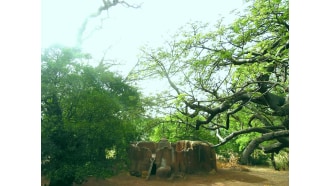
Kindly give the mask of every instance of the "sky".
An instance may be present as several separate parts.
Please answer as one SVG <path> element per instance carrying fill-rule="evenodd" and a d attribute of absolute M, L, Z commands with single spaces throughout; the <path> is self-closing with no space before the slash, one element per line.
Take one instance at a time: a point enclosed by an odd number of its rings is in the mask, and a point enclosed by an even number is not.
<path fill-rule="evenodd" d="M 140 45 L 145 42 L 158 43 L 162 36 L 167 35 L 167 33 L 175 31 L 181 26 L 190 21 L 200 21 L 213 23 L 220 18 L 221 13 L 227 19 L 234 17 L 228 13 L 232 10 L 244 6 L 243 0 L 235 0 L 231 1 L 223 0 L 207 0 L 202 3 L 185 0 L 176 1 L 172 0 L 154 1 L 156 0 L 137 0 L 135 1 L 126 1 L 132 4 L 141 4 L 141 8 L 136 9 L 124 7 L 121 4 L 111 8 L 108 13 L 109 17 L 103 24 L 103 28 L 94 34 L 84 46 L 93 52 L 103 48 L 107 48 L 110 44 L 114 49 L 119 45 L 131 43 L 131 46 Z M 42 47 L 47 47 L 55 43 L 59 43 L 67 45 L 75 45 L 77 32 L 85 18 L 92 13 L 96 12 L 97 8 L 101 5 L 102 1 L 88 0 L 83 1 L 79 0 L 42 0 L 41 14 L 42 40 Z M 91 21 L 98 25 L 101 16 Z M 89 25 L 90 29 L 95 25 Z"/>
<path fill-rule="evenodd" d="M 119 5 L 113 7 L 109 9 L 108 14 L 104 13 L 100 16 L 96 18 L 90 19 L 86 29 L 86 33 L 95 28 L 101 26 L 102 28 L 96 31 L 80 46 L 82 50 L 91 54 L 95 60 L 94 65 L 105 55 L 106 59 L 115 61 L 120 64 L 111 68 L 125 77 L 138 61 L 139 49 L 144 45 L 155 47 L 160 47 L 166 39 L 170 39 L 170 35 L 175 33 L 179 28 L 192 21 L 200 21 L 204 23 L 215 24 L 220 18 L 224 18 L 224 23 L 229 23 L 233 21 L 235 16 L 229 13 L 235 9 L 241 9 L 247 4 L 242 0 L 207 0 L 202 3 L 199 1 L 179 0 L 181 1 L 169 0 L 139 0 L 131 1 L 127 0 L 131 4 L 140 4 L 141 8 L 129 8 Z M 41 9 L 41 47 L 46 48 L 54 44 L 59 44 L 67 46 L 76 46 L 77 34 L 83 22 L 89 15 L 96 12 L 102 1 L 88 0 L 83 1 L 79 0 L 42 0 Z M 147 95 L 155 94 L 169 87 L 165 80 L 148 80 L 137 83 L 143 93 Z M 102 18 L 107 18 L 101 23 Z"/>
<path fill-rule="evenodd" d="M 74 20 L 83 21 L 84 17 L 100 6 L 94 4 L 102 0 L 49 0 L 33 1 L 18 0 L 14 1 L 0 1 L 0 41 L 1 55 L 0 78 L 1 89 L 0 94 L 1 111 L 0 144 L 3 150 L 0 160 L 1 167 L 6 172 L 0 183 L 7 185 L 12 185 L 14 180 L 16 185 L 35 185 L 40 184 L 40 153 L 41 149 L 40 134 L 40 89 L 41 85 L 40 48 L 46 47 L 55 42 L 70 45 L 75 43 L 75 35 L 80 24 Z M 328 78 L 329 70 L 326 65 L 328 61 L 330 28 L 327 24 L 330 12 L 327 1 L 308 1 L 290 0 L 290 124 L 291 131 L 290 138 L 290 185 L 323 185 L 328 182 L 327 168 L 330 167 L 327 153 L 323 151 L 328 145 L 329 130 L 327 130 L 329 113 L 327 107 L 330 103 L 328 98 Z M 120 27 L 111 27 L 108 19 L 106 28 L 110 28 L 107 37 L 123 38 L 134 50 L 127 50 L 124 56 L 118 54 L 121 60 L 127 60 L 126 56 L 131 56 L 135 59 L 136 53 L 135 44 L 124 36 L 116 35 L 112 32 L 121 33 L 123 24 L 120 20 L 125 19 L 130 21 L 123 26 L 139 23 L 138 29 L 142 29 L 143 23 L 148 23 L 144 32 L 137 34 L 134 27 L 129 36 L 135 39 L 152 42 L 165 36 L 169 30 L 175 30 L 175 28 L 159 23 L 156 28 L 150 26 L 158 16 L 171 23 L 184 18 L 191 19 L 195 16 L 201 19 L 206 14 L 212 14 L 204 17 L 212 19 L 220 13 L 225 14 L 217 10 L 237 8 L 233 3 L 242 4 L 242 0 L 232 0 L 198 1 L 195 6 L 201 8 L 197 12 L 189 14 L 188 5 L 178 6 L 179 1 L 183 4 L 189 2 L 181 0 L 176 2 L 172 1 L 151 0 L 145 1 L 141 10 L 113 10 L 118 12 L 125 11 L 124 15 L 111 15 L 121 22 Z M 181 10 L 179 15 L 174 16 L 173 7 L 167 10 L 159 5 L 167 2 Z M 97 51 L 104 51 L 104 47 L 98 39 L 94 41 L 90 47 Z M 155 11 L 146 18 L 137 20 L 133 11 L 145 14 Z M 111 44 L 113 50 L 120 50 L 117 43 L 104 42 L 106 46 Z M 157 34 L 154 29 L 161 29 L 160 26 L 164 26 L 163 32 Z M 98 33 L 92 37 L 91 41 L 97 37 L 101 38 Z M 155 3 L 159 8 L 151 9 Z M 190 1 L 190 7 L 195 4 Z M 109 54 L 115 55 L 114 51 Z"/>
<path fill-rule="evenodd" d="M 179 28 L 192 21 L 199 21 L 206 23 L 214 24 L 223 16 L 225 24 L 233 21 L 235 16 L 229 13 L 235 9 L 242 9 L 246 3 L 242 0 L 206 0 L 201 3 L 201 1 L 182 0 L 178 1 L 170 0 L 139 0 L 131 1 L 127 0 L 132 4 L 141 4 L 141 8 L 129 8 L 119 5 L 113 7 L 109 9 L 108 14 L 105 13 L 98 17 L 90 20 L 86 30 L 87 32 L 102 24 L 102 28 L 96 31 L 83 43 L 81 47 L 84 51 L 92 54 L 93 58 L 97 61 L 106 53 L 106 59 L 114 60 L 122 65 L 114 67 L 114 71 L 117 71 L 125 77 L 138 61 L 139 48 L 145 45 L 156 47 L 160 47 L 165 40 L 169 39 L 170 35 L 175 33 Z M 75 46 L 78 31 L 85 18 L 91 14 L 96 12 L 97 8 L 101 5 L 102 1 L 88 0 L 83 1 L 79 0 L 42 0 L 41 19 L 41 37 L 42 48 L 46 48 L 54 44 L 61 44 L 67 46 Z M 165 87 L 158 82 L 151 81 L 146 83 L 141 87 L 148 95 L 154 92 Z M 101 18 L 109 17 L 101 23 Z"/>

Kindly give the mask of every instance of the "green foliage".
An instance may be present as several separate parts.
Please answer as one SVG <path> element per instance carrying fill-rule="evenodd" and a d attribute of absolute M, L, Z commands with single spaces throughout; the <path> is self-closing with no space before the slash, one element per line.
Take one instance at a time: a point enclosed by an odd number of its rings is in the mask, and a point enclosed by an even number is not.
<path fill-rule="evenodd" d="M 155 125 L 152 130 L 149 134 L 150 139 L 153 141 L 158 142 L 161 138 L 166 137 L 169 141 L 174 142 L 181 140 L 198 140 L 208 142 L 215 144 L 217 140 L 214 136 L 211 131 L 203 130 L 196 130 L 192 127 L 182 123 L 181 119 L 179 119 L 173 116 L 166 116 L 165 118 L 159 119 L 158 117 L 158 123 L 160 124 Z M 181 115 L 178 112 L 177 115 Z"/>
<path fill-rule="evenodd" d="M 268 158 L 267 162 L 270 166 L 277 170 L 289 170 L 289 149 L 285 149 L 279 152 L 279 153 L 274 155 L 275 166 L 272 162 Z"/>
<path fill-rule="evenodd" d="M 265 153 L 261 150 L 256 149 L 251 155 L 250 162 L 251 165 L 268 165 L 269 157 L 270 159 L 270 154 L 267 154 Z"/>
<path fill-rule="evenodd" d="M 196 139 L 219 144 L 218 152 L 223 153 L 224 149 L 232 151 L 254 157 L 256 163 L 264 163 L 269 156 L 257 151 L 245 150 L 251 144 L 251 148 L 257 149 L 259 145 L 253 146 L 253 142 L 258 138 L 261 144 L 269 147 L 278 142 L 288 147 L 288 141 L 274 137 L 263 142 L 263 135 L 279 132 L 288 132 L 288 113 L 289 59 L 289 11 L 288 0 L 255 0 L 249 1 L 247 9 L 231 24 L 225 26 L 221 20 L 212 28 L 207 24 L 196 22 L 190 23 L 175 34 L 172 41 L 167 41 L 163 47 L 153 48 L 144 47 L 135 71 L 130 74 L 132 79 L 165 78 L 173 89 L 156 96 L 159 106 L 157 111 L 162 110 L 158 118 L 153 117 L 159 123 L 151 128 L 155 129 L 150 134 L 150 138 L 157 140 L 164 136 L 174 140 L 179 139 Z M 220 127 L 220 134 L 215 132 Z"/>
<path fill-rule="evenodd" d="M 251 140 L 251 135 L 249 134 L 245 135 L 242 135 L 237 139 L 234 141 L 239 145 L 239 149 L 238 149 L 241 153 L 247 145 Z"/>
<path fill-rule="evenodd" d="M 69 185 L 73 182 L 80 183 L 89 175 L 100 176 L 104 176 L 114 174 L 118 167 L 123 165 L 125 157 L 126 144 L 138 138 L 139 129 L 135 126 L 141 119 L 141 115 L 144 111 L 141 103 L 140 96 L 136 88 L 129 85 L 118 75 L 109 71 L 107 66 L 101 63 L 98 67 L 94 67 L 84 64 L 91 57 L 75 49 L 55 47 L 45 50 L 42 56 L 42 72 L 41 76 L 42 86 L 41 104 L 42 124 L 41 128 L 42 144 L 42 173 L 50 178 L 53 185 Z M 106 149 L 112 149 L 119 155 L 112 159 L 106 159 Z"/>

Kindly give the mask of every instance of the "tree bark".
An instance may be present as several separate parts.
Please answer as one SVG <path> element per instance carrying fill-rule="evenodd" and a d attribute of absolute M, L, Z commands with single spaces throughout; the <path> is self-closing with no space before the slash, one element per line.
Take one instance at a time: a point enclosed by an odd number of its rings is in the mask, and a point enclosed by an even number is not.
<path fill-rule="evenodd" d="M 267 133 L 263 135 L 259 138 L 252 140 L 244 150 L 241 159 L 241 164 L 245 165 L 249 163 L 249 158 L 252 153 L 262 142 L 278 138 L 279 137 L 284 137 L 289 135 L 289 131 L 287 130 L 282 130 L 284 131 L 279 131 L 275 132 Z"/>
<path fill-rule="evenodd" d="M 260 148 L 265 152 L 263 153 L 277 153 L 277 155 L 280 151 L 281 150 L 286 147 L 289 147 L 289 143 L 285 143 L 280 142 L 276 143 L 269 145 L 265 147 L 261 146 Z"/>

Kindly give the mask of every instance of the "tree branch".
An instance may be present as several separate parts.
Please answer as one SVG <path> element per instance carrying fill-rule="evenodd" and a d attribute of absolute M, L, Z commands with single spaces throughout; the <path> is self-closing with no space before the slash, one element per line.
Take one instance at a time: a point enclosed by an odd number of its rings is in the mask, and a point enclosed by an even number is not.
<path fill-rule="evenodd" d="M 262 142 L 267 141 L 281 137 L 285 137 L 289 136 L 289 130 L 282 130 L 280 131 L 270 132 L 261 136 L 262 137 L 252 140 L 244 150 L 242 155 L 241 162 L 243 164 L 248 164 L 249 160 L 249 158 L 252 153 Z"/>
<path fill-rule="evenodd" d="M 232 139 L 242 134 L 251 133 L 251 132 L 266 133 L 272 132 L 273 130 L 284 129 L 284 127 L 278 127 L 274 126 L 276 127 L 260 127 L 250 128 L 238 131 L 236 131 L 227 136 L 220 141 L 223 141 L 211 147 L 215 148 L 223 145 L 230 141 Z M 286 130 L 287 132 L 289 131 L 287 130 Z"/>

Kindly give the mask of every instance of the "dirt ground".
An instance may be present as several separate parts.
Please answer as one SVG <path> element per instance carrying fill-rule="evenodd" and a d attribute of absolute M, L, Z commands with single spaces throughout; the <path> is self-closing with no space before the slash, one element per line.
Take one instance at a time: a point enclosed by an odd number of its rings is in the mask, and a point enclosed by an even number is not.
<path fill-rule="evenodd" d="M 276 171 L 270 168 L 245 166 L 244 167 L 232 168 L 222 168 L 215 172 L 209 173 L 191 174 L 187 174 L 183 177 L 178 177 L 171 180 L 158 178 L 154 175 L 151 175 L 148 181 L 146 179 L 130 176 L 128 172 L 124 172 L 111 178 L 103 179 L 90 178 L 87 182 L 80 186 L 145 186 L 186 186 L 190 185 L 201 186 L 278 186 L 289 186 L 289 171 Z M 42 186 L 46 183 L 46 180 L 42 180 Z"/>

